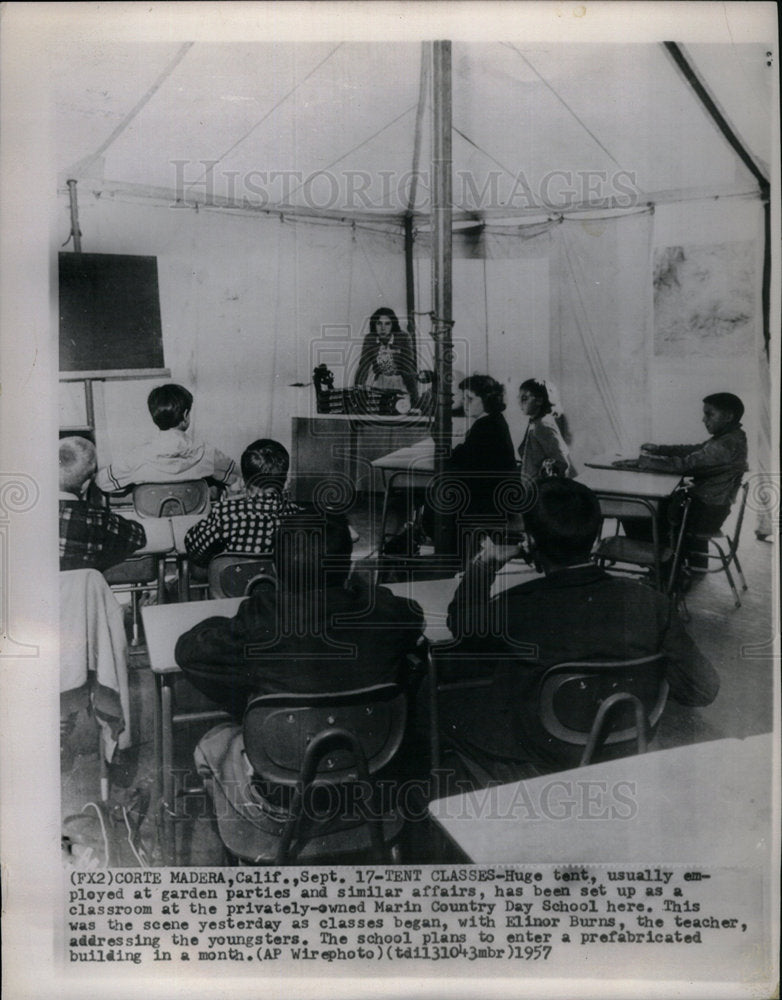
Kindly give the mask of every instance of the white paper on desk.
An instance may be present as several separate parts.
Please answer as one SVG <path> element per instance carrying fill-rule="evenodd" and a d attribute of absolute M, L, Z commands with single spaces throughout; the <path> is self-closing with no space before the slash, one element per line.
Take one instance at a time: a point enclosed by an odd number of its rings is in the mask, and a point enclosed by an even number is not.
<path fill-rule="evenodd" d="M 454 38 L 454 158 L 470 149 L 473 174 L 454 189 L 455 223 L 471 227 L 454 260 L 455 332 L 475 353 L 458 361 L 468 373 L 488 371 L 506 381 L 515 446 L 523 430 L 514 395 L 522 378 L 567 373 L 566 393 L 579 383 L 593 388 L 583 401 L 582 421 L 600 406 L 613 413 L 618 435 L 624 428 L 604 376 L 613 359 L 600 353 L 588 322 L 582 326 L 583 356 L 557 359 L 550 354 L 547 333 L 554 268 L 532 248 L 503 257 L 503 244 L 520 223 L 537 222 L 553 231 L 569 225 L 597 256 L 614 207 L 565 222 L 541 200 L 539 212 L 504 220 L 505 208 L 530 207 L 530 198 L 605 181 L 605 169 L 627 172 L 637 150 L 643 203 L 655 202 L 655 245 L 649 245 L 649 278 L 655 254 L 716 247 L 718 259 L 737 261 L 736 286 L 760 288 L 760 261 L 754 260 L 754 280 L 741 282 L 748 238 L 742 199 L 723 200 L 734 212 L 714 223 L 709 172 L 689 195 L 708 197 L 699 226 L 684 231 L 676 201 L 668 203 L 644 183 L 655 161 L 666 161 L 671 190 L 698 138 L 682 133 L 679 120 L 661 121 L 633 147 L 628 129 L 615 147 L 600 148 L 601 125 L 618 118 L 631 124 L 639 111 L 621 85 L 617 61 L 592 64 L 585 81 L 566 81 L 573 46 L 615 41 L 618 60 L 632 60 L 631 44 L 675 39 L 714 66 L 713 46 L 757 43 L 774 79 L 778 73 L 777 33 L 767 4 L 643 5 L 580 5 L 465 5 L 296 5 L 13 5 L 5 7 L 2 70 L 2 297 L 2 426 L 0 520 L 4 558 L 2 588 L 2 837 L 4 889 L 4 984 L 8 997 L 177 996 L 258 996 L 258 979 L 308 995 L 411 995 L 616 996 L 770 996 L 775 959 L 753 966 L 754 954 L 740 956 L 747 979 L 709 981 L 701 955 L 695 982 L 682 946 L 613 952 L 605 968 L 598 948 L 566 971 L 508 962 L 498 967 L 421 962 L 409 966 L 309 963 L 276 968 L 104 965 L 74 972 L 64 962 L 57 719 L 57 580 L 54 459 L 58 401 L 56 257 L 71 227 L 64 187 L 72 169 L 77 177 L 84 252 L 155 254 L 160 263 L 164 337 L 171 378 L 195 388 L 194 430 L 203 435 L 220 426 L 219 445 L 235 456 L 252 438 L 280 428 L 280 412 L 256 387 L 267 371 L 282 384 L 309 375 L 308 344 L 315 330 L 361 324 L 380 303 L 405 311 L 403 265 L 368 263 L 381 234 L 359 223 L 349 231 L 355 252 L 334 255 L 326 242 L 317 268 L 301 272 L 291 301 L 254 300 L 248 316 L 237 311 L 265 276 L 249 252 L 259 215 L 239 207 L 222 230 L 214 205 L 194 208 L 185 189 L 191 182 L 203 201 L 211 163 L 232 177 L 233 153 L 277 127 L 276 110 L 325 102 L 329 66 L 317 68 L 340 41 L 367 40 L 360 68 L 372 67 L 384 95 L 409 82 L 412 100 L 396 110 L 386 98 L 355 145 L 379 149 L 390 165 L 415 125 L 419 69 L 400 82 L 384 75 L 391 50 L 402 41 Z M 652 347 L 627 360 L 628 379 L 648 370 L 657 417 L 646 432 L 653 439 L 703 440 L 698 409 L 702 393 L 740 386 L 753 430 L 769 408 L 768 426 L 778 428 L 779 329 L 772 327 L 771 392 L 752 373 L 748 354 L 731 358 L 715 353 L 712 340 L 746 324 L 746 314 L 727 293 L 723 299 L 692 302 L 702 340 L 696 364 Z M 779 232 L 778 171 L 777 94 L 756 89 L 754 64 L 743 48 L 721 111 L 751 147 L 759 141 L 773 170 L 771 232 Z M 774 694 L 735 709 L 746 732 L 779 727 L 778 632 L 769 574 L 762 582 L 768 600 L 745 634 L 724 680 L 728 696 L 732 673 L 762 662 L 774 678 Z M 149 382 L 95 386 L 96 420 L 113 419 L 112 436 L 99 443 L 106 461 L 151 429 L 145 408 Z M 176 123 L 166 123 L 166 86 L 186 95 L 197 84 L 174 59 L 187 42 L 234 46 L 217 68 L 245 65 L 247 76 L 238 89 L 220 71 L 200 81 L 210 99 Z M 755 939 L 763 956 L 776 954 L 778 873 L 773 863 L 724 883 L 726 898 L 765 923 Z M 170 133 L 172 183 L 112 185 L 117 158 L 138 133 L 144 108 L 145 142 Z M 282 71 L 267 94 L 255 87 L 257 67 L 275 63 L 273 48 L 256 58 L 244 45 L 300 40 L 299 58 L 313 68 L 307 85 L 293 94 Z M 584 176 L 565 157 L 551 166 L 545 192 L 531 190 L 545 121 L 563 112 L 562 144 L 572 136 L 586 153 Z M 466 132 L 462 116 L 471 103 L 455 45 L 493 43 L 500 39 Z M 256 188 L 264 172 L 300 170 L 313 181 L 321 169 L 353 170 L 352 150 L 325 146 L 311 164 L 251 161 Z M 275 284 L 285 276 L 283 253 L 309 228 L 283 213 L 267 220 Z M 481 164 L 515 192 L 515 201 L 460 214 L 465 185 L 494 183 Z M 507 135 L 522 134 L 522 156 L 509 161 L 486 148 L 492 123 L 506 108 L 516 115 Z M 427 220 L 417 213 L 417 313 L 428 310 Z M 561 47 L 562 60 L 539 107 L 528 107 L 546 53 Z M 625 321 L 624 266 L 607 283 L 590 289 Z M 77 99 L 58 90 L 47 74 L 68 64 L 88 81 Z M 739 620 L 728 598 L 701 628 L 717 648 L 725 620 Z M 778 487 L 777 449 L 767 440 L 755 457 Z M 178 149 L 191 118 L 201 139 L 214 127 L 214 139 Z M 779 260 L 774 259 L 771 316 L 779 315 Z M 131 85 L 90 72 L 108 61 Z M 241 130 L 221 129 L 234 107 L 244 110 Z M 778 773 L 773 825 L 758 839 L 778 840 Z M 227 346 L 238 329 L 252 346 L 240 352 Z M 579 259 L 560 259 L 575 289 Z M 602 90 L 597 104 L 583 99 L 593 76 Z M 170 201 L 164 189 L 175 187 L 183 169 L 183 199 Z M 705 713 L 698 724 L 704 740 L 718 736 Z M 82 401 L 66 390 L 59 404 L 79 411 Z M 431 145 L 427 125 L 420 142 L 422 171 Z M 117 214 L 113 229 L 99 221 L 108 202 Z M 756 189 L 750 173 L 736 160 L 749 197 Z M 725 800 L 724 824 L 743 823 Z M 383 222 L 398 249 L 401 226 Z M 422 344 L 428 336 L 428 317 L 416 321 Z M 57 152 L 65 138 L 73 156 L 62 163 Z M 484 264 L 497 265 L 483 295 Z M 754 517 L 748 517 L 744 537 L 753 546 Z M 350 105 L 367 96 L 351 84 Z M 282 349 L 265 349 L 272 329 Z M 576 408 L 563 396 L 577 435 Z M 352 175 L 359 201 L 364 177 Z M 493 221 L 507 232 L 482 232 Z M 683 107 L 697 99 L 683 89 Z M 706 121 L 703 141 L 717 131 Z M 412 146 L 402 168 L 413 168 Z M 599 820 L 587 836 L 599 840 Z"/>

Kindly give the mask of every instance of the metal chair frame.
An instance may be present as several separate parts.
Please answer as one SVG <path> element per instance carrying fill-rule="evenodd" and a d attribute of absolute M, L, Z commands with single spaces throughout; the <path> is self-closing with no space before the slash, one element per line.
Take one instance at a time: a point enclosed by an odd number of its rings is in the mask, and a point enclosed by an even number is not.
<path fill-rule="evenodd" d="M 209 484 L 203 479 L 139 484 L 133 487 L 132 498 L 134 508 L 139 517 L 147 518 L 172 517 L 197 514 L 208 515 L 211 505 Z M 191 595 L 191 585 L 188 559 L 186 555 L 176 554 L 179 600 L 189 600 Z M 174 505 L 175 512 L 164 512 L 166 505 Z M 201 589 L 206 590 L 206 583 L 196 585 Z"/>
<path fill-rule="evenodd" d="M 748 496 L 749 482 L 744 482 L 740 488 L 742 494 L 732 537 L 721 532 L 707 533 L 689 532 L 685 538 L 706 542 L 716 550 L 716 552 L 706 551 L 702 556 L 708 560 L 716 560 L 720 563 L 712 568 L 689 567 L 691 573 L 702 575 L 724 572 L 733 594 L 736 609 L 741 607 L 741 600 L 731 570 L 731 564 L 735 565 L 743 591 L 747 591 L 748 587 L 737 554 Z"/>
<path fill-rule="evenodd" d="M 552 666 L 543 674 L 538 687 L 538 716 L 545 731 L 556 739 L 571 745 L 584 747 L 579 766 L 585 766 L 592 762 L 597 747 L 635 741 L 637 754 L 646 752 L 649 740 L 657 725 L 667 702 L 669 686 L 661 671 L 655 702 L 648 711 L 639 697 L 631 691 L 621 690 L 622 676 L 635 668 L 648 669 L 655 667 L 661 670 L 666 655 L 659 653 L 648 656 L 624 661 L 572 661 Z M 590 680 L 597 676 L 617 675 L 616 685 L 619 689 L 601 700 L 589 731 L 575 730 L 563 724 L 554 712 L 554 695 L 563 684 L 575 681 L 587 692 Z M 634 726 L 619 730 L 609 730 L 607 736 L 603 736 L 610 719 L 618 705 L 631 705 L 635 719 Z"/>
<path fill-rule="evenodd" d="M 380 684 L 368 688 L 329 694 L 300 694 L 262 695 L 251 700 L 246 709 L 243 723 L 245 754 L 258 780 L 293 789 L 293 797 L 276 852 L 276 865 L 289 864 L 311 838 L 303 833 L 304 806 L 311 791 L 320 786 L 339 786 L 359 782 L 369 783 L 372 776 L 392 761 L 402 745 L 407 721 L 407 694 L 399 684 Z M 364 819 L 376 859 L 382 861 L 385 847 L 382 817 L 366 813 Z"/>
<path fill-rule="evenodd" d="M 597 494 L 604 520 L 617 517 L 616 535 L 598 541 L 593 556 L 598 565 L 609 568 L 620 564 L 641 566 L 641 570 L 635 571 L 621 567 L 619 571 L 626 575 L 640 576 L 649 569 L 653 571 L 656 588 L 669 595 L 675 594 L 679 580 L 679 570 L 691 501 L 688 496 L 681 506 L 681 518 L 677 526 L 669 525 L 670 545 L 665 549 L 661 549 L 657 511 L 653 502 L 640 498 L 626 499 L 607 494 Z M 634 550 L 642 555 L 643 561 L 622 559 L 621 547 L 613 543 L 617 540 L 621 543 L 622 537 L 618 535 L 622 509 L 628 505 L 640 505 L 651 516 L 652 543 L 632 540 Z M 662 562 L 671 561 L 666 582 L 662 578 Z"/>
<path fill-rule="evenodd" d="M 208 514 L 210 507 L 209 483 L 202 479 L 175 482 L 147 483 L 135 485 L 132 492 L 133 505 L 139 517 L 148 517 L 175 516 L 191 514 Z M 175 513 L 164 513 L 164 508 L 169 503 L 179 508 Z"/>
<path fill-rule="evenodd" d="M 253 555 L 244 553 L 224 552 L 212 558 L 208 567 L 209 596 L 216 599 L 249 595 L 256 586 L 270 584 L 276 589 L 277 577 L 272 555 L 268 554 Z M 226 588 L 226 573 L 236 568 L 237 581 L 242 589 Z M 251 574 L 245 579 L 245 570 Z M 252 573 L 252 567 L 257 567 L 256 571 Z"/>
<path fill-rule="evenodd" d="M 102 572 L 113 593 L 130 593 L 131 600 L 132 629 L 130 651 L 135 652 L 141 647 L 139 624 L 139 600 L 142 594 L 154 591 L 159 605 L 165 602 L 165 555 L 145 554 L 138 556 L 132 556 L 121 563 Z"/>

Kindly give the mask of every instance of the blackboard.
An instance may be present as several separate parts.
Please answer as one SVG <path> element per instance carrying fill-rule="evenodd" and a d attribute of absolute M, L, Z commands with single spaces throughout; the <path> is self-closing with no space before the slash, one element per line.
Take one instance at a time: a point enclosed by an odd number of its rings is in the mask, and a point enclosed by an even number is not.
<path fill-rule="evenodd" d="M 59 368 L 60 372 L 118 372 L 124 370 L 164 369 L 164 360 L 158 285 L 157 261 L 155 257 L 85 253 L 59 253 Z"/>

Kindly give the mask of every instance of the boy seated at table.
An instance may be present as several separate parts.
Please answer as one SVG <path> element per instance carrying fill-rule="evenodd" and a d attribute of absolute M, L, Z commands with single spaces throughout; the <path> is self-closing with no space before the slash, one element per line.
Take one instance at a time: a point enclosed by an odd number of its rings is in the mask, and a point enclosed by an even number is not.
<path fill-rule="evenodd" d="M 693 478 L 688 492 L 691 500 L 687 523 L 688 532 L 711 534 L 720 530 L 736 497 L 743 475 L 747 470 L 747 439 L 741 424 L 744 408 L 742 401 L 732 393 L 720 392 L 703 398 L 703 423 L 711 436 L 704 443 L 689 445 L 661 445 L 650 443 L 642 445 L 638 461 L 632 466 L 641 470 L 677 473 Z M 703 554 L 707 549 L 707 543 L 690 539 L 686 555 L 692 568 L 706 568 L 707 560 Z M 651 529 L 648 523 L 638 519 L 622 519 L 625 532 L 629 537 L 651 540 Z M 676 511 L 669 508 L 660 512 L 676 523 Z M 618 461 L 617 466 L 628 465 Z"/>
<path fill-rule="evenodd" d="M 76 436 L 60 439 L 59 446 L 59 554 L 60 570 L 92 568 L 102 571 L 125 560 L 146 543 L 145 529 L 138 523 L 124 518 L 104 508 L 92 506 L 85 497 L 86 491 L 95 474 L 97 465 L 94 444 L 85 438 Z"/>
<path fill-rule="evenodd" d="M 176 661 L 194 686 L 241 717 L 245 700 L 250 694 L 339 692 L 399 680 L 405 654 L 413 651 L 423 632 L 423 615 L 418 604 L 396 596 L 384 587 L 373 588 L 356 576 L 351 577 L 352 534 L 346 517 L 307 510 L 294 513 L 280 523 L 275 532 L 273 557 L 279 583 L 276 591 L 261 591 L 243 600 L 235 618 L 214 617 L 203 621 L 179 638 L 176 647 Z"/>
<path fill-rule="evenodd" d="M 491 597 L 491 588 L 498 570 L 519 552 L 515 546 L 498 546 L 487 540 L 467 569 L 448 610 L 448 627 L 459 643 L 459 659 L 473 650 L 481 656 L 475 661 L 494 674 L 492 683 L 477 699 L 473 690 L 458 690 L 441 699 L 441 729 L 495 780 L 512 780 L 523 775 L 529 764 L 548 770 L 578 765 L 569 748 L 550 745 L 537 714 L 537 687 L 547 668 L 564 662 L 632 660 L 663 652 L 671 697 L 685 706 L 706 706 L 716 699 L 720 678 L 686 632 L 669 597 L 636 581 L 610 575 L 591 561 L 590 554 L 602 523 L 598 498 L 584 485 L 569 479 L 549 479 L 539 484 L 536 503 L 525 516 L 526 527 L 544 575 Z"/>
<path fill-rule="evenodd" d="M 241 458 L 241 469 L 245 487 L 245 495 L 240 497 L 226 497 L 214 504 L 208 516 L 189 529 L 185 536 L 185 546 L 190 559 L 195 565 L 206 566 L 212 557 L 226 551 L 247 554 L 267 554 L 273 551 L 275 531 L 283 520 L 300 509 L 290 501 L 285 489 L 290 462 L 288 450 L 276 440 L 263 438 L 253 442 L 244 452 Z"/>
<path fill-rule="evenodd" d="M 352 535 L 345 516 L 303 511 L 280 524 L 274 552 L 278 590 L 258 592 L 244 600 L 234 618 L 214 617 L 201 622 L 177 640 L 175 658 L 190 683 L 230 712 L 236 721 L 219 724 L 202 738 L 194 753 L 195 764 L 218 810 L 227 789 L 232 808 L 249 829 L 249 838 L 255 842 L 255 828 L 269 832 L 269 816 L 277 817 L 271 829 L 279 837 L 280 823 L 290 805 L 292 789 L 260 780 L 249 770 L 241 719 L 247 700 L 255 694 L 333 694 L 392 683 L 404 685 L 410 680 L 406 655 L 415 651 L 424 630 L 423 612 L 417 604 L 351 575 Z M 388 811 L 384 803 L 408 806 L 411 784 L 404 777 L 420 755 L 411 760 L 402 747 L 373 789 L 363 788 L 362 799 L 371 793 L 371 809 Z M 354 824 L 356 801 L 338 792 L 325 803 L 330 819 L 339 824 L 345 807 Z M 397 800 L 395 794 L 405 788 L 405 798 Z"/>
<path fill-rule="evenodd" d="M 188 434 L 194 396 L 184 387 L 174 383 L 153 388 L 146 403 L 158 433 L 120 459 L 99 470 L 96 477 L 96 485 L 106 493 L 122 492 L 132 486 L 147 483 L 177 482 L 203 479 L 219 489 L 239 487 L 240 480 L 235 462 L 213 446 L 192 439 Z"/>

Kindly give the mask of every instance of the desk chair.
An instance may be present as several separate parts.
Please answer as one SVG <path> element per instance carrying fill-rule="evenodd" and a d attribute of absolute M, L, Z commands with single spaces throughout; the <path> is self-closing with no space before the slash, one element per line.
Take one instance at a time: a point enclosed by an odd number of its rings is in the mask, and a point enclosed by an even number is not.
<path fill-rule="evenodd" d="M 277 575 L 271 555 L 251 555 L 240 553 L 226 552 L 212 558 L 209 564 L 208 572 L 209 595 L 212 599 L 248 596 L 256 590 L 277 589 Z"/>
<path fill-rule="evenodd" d="M 201 514 L 205 516 L 209 513 L 210 503 L 209 487 L 205 479 L 188 481 L 161 483 L 148 483 L 136 485 L 132 491 L 133 506 L 140 517 L 167 517 L 190 514 Z"/>
<path fill-rule="evenodd" d="M 744 482 L 740 489 L 740 498 L 738 511 L 732 535 L 727 535 L 721 530 L 708 533 L 688 532 L 685 537 L 685 549 L 689 543 L 706 547 L 706 551 L 699 553 L 707 562 L 706 568 L 701 568 L 689 565 L 688 570 L 693 574 L 725 573 L 733 595 L 736 609 L 741 607 L 741 600 L 731 572 L 731 564 L 735 566 L 744 592 L 748 587 L 737 554 L 748 496 L 749 482 Z M 709 562 L 718 561 L 718 565 L 709 568 Z"/>
<path fill-rule="evenodd" d="M 241 863 L 286 865 L 291 863 L 316 864 L 328 859 L 357 855 L 371 848 L 376 860 L 398 859 L 395 842 L 402 830 L 403 818 L 392 804 L 371 802 L 371 794 L 378 790 L 372 778 L 395 758 L 402 744 L 407 720 L 407 694 L 398 684 L 384 684 L 335 694 L 294 694 L 257 696 L 248 704 L 243 721 L 244 753 L 251 776 L 244 798 L 252 801 L 237 802 L 236 788 L 224 786 L 216 772 L 205 780 L 213 799 L 220 836 L 227 851 Z M 257 785 L 266 785 L 261 794 Z"/>
<path fill-rule="evenodd" d="M 657 510 L 653 502 L 640 498 L 617 498 L 611 495 L 597 494 L 604 520 L 616 518 L 616 533 L 612 536 L 600 538 L 594 551 L 593 558 L 599 566 L 609 568 L 615 567 L 624 575 L 646 577 L 651 573 L 655 588 L 669 595 L 675 593 L 679 580 L 679 569 L 690 504 L 688 496 L 677 508 L 680 518 L 678 522 L 669 524 L 669 536 L 665 544 L 661 544 Z M 652 542 L 619 535 L 621 517 L 636 517 L 636 510 L 651 521 Z M 667 567 L 667 573 L 663 573 L 663 567 Z"/>
<path fill-rule="evenodd" d="M 181 862 L 176 829 L 178 824 L 188 816 L 180 814 L 179 807 L 180 802 L 203 793 L 201 785 L 190 785 L 179 787 L 175 770 L 175 752 L 174 727 L 178 726 L 231 720 L 231 715 L 195 690 L 181 673 L 155 674 L 156 691 L 155 710 L 155 761 L 160 760 L 160 774 L 156 774 L 156 796 L 157 806 L 156 819 L 163 865 L 177 865 Z M 177 708 L 175 690 L 178 685 L 186 686 L 191 695 L 199 703 L 194 707 L 185 709 Z"/>
<path fill-rule="evenodd" d="M 417 473 L 405 470 L 397 470 L 390 474 L 387 481 L 383 500 L 377 544 L 377 552 L 382 555 L 385 549 L 386 543 L 395 535 L 388 531 L 388 524 L 394 498 L 403 496 L 405 503 L 405 514 L 404 523 L 415 523 L 417 515 L 417 508 L 423 504 L 427 480 L 431 478 L 432 473 L 426 472 Z"/>
<path fill-rule="evenodd" d="M 133 506 L 139 516 L 148 518 L 175 517 L 185 515 L 208 515 L 210 508 L 210 492 L 208 483 L 204 480 L 192 480 L 188 481 L 138 484 L 132 490 Z M 191 593 L 190 568 L 186 554 L 178 554 L 176 558 L 180 600 L 189 600 Z M 207 579 L 200 579 L 193 585 L 193 589 L 207 590 Z"/>
<path fill-rule="evenodd" d="M 540 681 L 537 700 L 538 716 L 553 756 L 577 748 L 583 748 L 578 767 L 591 764 L 597 750 L 603 748 L 608 750 L 610 756 L 622 756 L 624 751 L 635 745 L 637 753 L 644 753 L 655 731 L 667 701 L 668 685 L 665 679 L 665 658 L 663 653 L 631 660 L 621 661 L 570 662 L 553 666 L 546 671 Z"/>
<path fill-rule="evenodd" d="M 129 593 L 131 598 L 132 630 L 131 651 L 136 651 L 140 645 L 139 614 L 139 601 L 143 593 L 155 593 L 158 605 L 165 602 L 165 556 L 148 554 L 130 558 L 119 564 L 103 571 L 105 579 L 115 593 Z"/>

